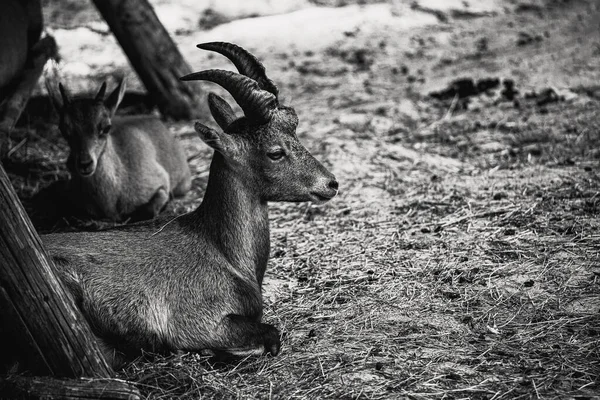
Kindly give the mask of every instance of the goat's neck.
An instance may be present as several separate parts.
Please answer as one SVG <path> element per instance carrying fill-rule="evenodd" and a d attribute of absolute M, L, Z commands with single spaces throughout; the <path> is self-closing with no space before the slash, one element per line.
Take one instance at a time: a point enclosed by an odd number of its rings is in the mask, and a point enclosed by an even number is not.
<path fill-rule="evenodd" d="M 257 189 L 248 182 L 229 166 L 221 154 L 215 152 L 211 165 L 209 179 L 203 202 L 195 213 L 204 232 L 239 272 L 256 277 L 258 284 L 261 285 L 269 255 L 270 246 L 268 212 L 267 202 L 261 199 Z"/>

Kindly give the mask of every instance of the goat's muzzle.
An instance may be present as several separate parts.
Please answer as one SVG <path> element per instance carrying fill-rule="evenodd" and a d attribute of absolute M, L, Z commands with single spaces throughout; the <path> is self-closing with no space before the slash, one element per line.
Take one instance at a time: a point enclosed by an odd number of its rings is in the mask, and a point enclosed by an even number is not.
<path fill-rule="evenodd" d="M 82 177 L 87 177 L 91 175 L 95 172 L 95 163 L 93 159 L 91 158 L 79 158 L 77 161 L 76 166 L 79 173 Z"/>

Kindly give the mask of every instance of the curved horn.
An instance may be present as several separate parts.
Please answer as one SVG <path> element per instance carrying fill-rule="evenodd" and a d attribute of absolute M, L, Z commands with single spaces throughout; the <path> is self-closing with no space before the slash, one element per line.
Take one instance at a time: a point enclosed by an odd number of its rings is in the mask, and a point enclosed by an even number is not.
<path fill-rule="evenodd" d="M 268 91 L 278 97 L 278 89 L 274 82 L 266 76 L 265 66 L 253 55 L 241 47 L 234 44 L 223 42 L 210 42 L 196 45 L 201 49 L 217 52 L 228 58 L 236 67 L 240 73 L 256 81 L 261 89 Z"/>
<path fill-rule="evenodd" d="M 256 81 L 248 77 L 229 71 L 214 69 L 193 73 L 180 78 L 182 81 L 199 80 L 207 80 L 218 84 L 227 90 L 241 107 L 247 117 L 261 123 L 266 123 L 271 119 L 272 113 L 277 105 L 277 99 L 273 94 L 261 89 Z"/>

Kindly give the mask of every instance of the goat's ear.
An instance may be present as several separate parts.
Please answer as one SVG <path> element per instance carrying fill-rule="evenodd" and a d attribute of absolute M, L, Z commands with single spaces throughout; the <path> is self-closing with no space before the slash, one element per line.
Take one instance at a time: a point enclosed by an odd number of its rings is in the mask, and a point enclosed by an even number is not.
<path fill-rule="evenodd" d="M 66 93 L 65 89 L 61 88 L 60 79 L 61 81 L 59 72 L 58 65 L 55 60 L 50 61 L 52 62 L 45 64 L 43 73 L 45 85 L 51 102 L 55 110 L 60 113 L 64 106 L 66 105 L 64 101 L 64 97 L 65 95 L 68 101 L 69 97 Z"/>
<path fill-rule="evenodd" d="M 57 85 L 47 80 L 46 81 L 46 86 L 48 93 L 50 99 L 53 106 L 58 113 L 60 113 L 64 106 L 68 104 L 70 100 L 69 97 L 61 83 Z"/>
<path fill-rule="evenodd" d="M 123 77 L 120 81 L 118 85 L 108 97 L 104 102 L 105 106 L 106 106 L 110 113 L 111 119 L 114 115 L 119 105 L 123 99 L 126 88 L 125 82 Z"/>
<path fill-rule="evenodd" d="M 219 126 L 225 131 L 228 126 L 236 119 L 235 113 L 228 103 L 221 97 L 211 92 L 208 96 L 208 102 L 211 113 L 213 117 Z"/>
<path fill-rule="evenodd" d="M 199 122 L 196 122 L 194 126 L 196 131 L 201 139 L 210 147 L 215 150 L 226 156 L 230 156 L 233 155 L 233 144 L 231 140 L 227 135 L 223 133 L 219 133 L 215 130 L 211 128 L 206 126 Z"/>
<path fill-rule="evenodd" d="M 64 107 L 68 106 L 71 102 L 70 96 L 68 92 L 62 84 L 63 83 L 59 83 L 59 89 L 61 96 L 62 107 Z"/>
<path fill-rule="evenodd" d="M 104 97 L 106 92 L 106 82 L 103 82 L 97 94 L 96 95 L 95 100 L 100 102 L 104 101 Z"/>

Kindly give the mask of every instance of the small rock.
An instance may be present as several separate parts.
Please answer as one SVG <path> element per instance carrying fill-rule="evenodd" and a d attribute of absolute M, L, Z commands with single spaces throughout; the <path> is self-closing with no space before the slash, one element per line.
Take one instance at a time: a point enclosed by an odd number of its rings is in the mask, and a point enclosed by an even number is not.
<path fill-rule="evenodd" d="M 360 131 L 364 130 L 370 121 L 370 117 L 368 114 L 360 113 L 350 113 L 346 114 L 343 114 L 338 117 L 337 122 L 344 126 L 356 131 Z"/>
<path fill-rule="evenodd" d="M 390 131 L 394 124 L 394 121 L 390 118 L 385 117 L 376 115 L 370 121 L 369 125 L 374 132 L 380 134 L 386 133 Z"/>
<path fill-rule="evenodd" d="M 488 52 L 489 48 L 489 42 L 487 38 L 486 37 L 482 37 L 477 40 L 475 46 L 476 44 L 476 51 L 479 53 L 484 53 Z"/>
<path fill-rule="evenodd" d="M 577 93 L 574 92 L 567 89 L 562 90 L 554 88 L 555 92 L 565 101 L 569 102 L 574 100 L 579 97 Z"/>
<path fill-rule="evenodd" d="M 536 103 L 539 106 L 543 106 L 550 103 L 558 102 L 564 100 L 555 90 L 551 88 L 547 88 L 537 95 L 536 98 L 537 98 Z"/>
<path fill-rule="evenodd" d="M 461 380 L 461 376 L 458 374 L 454 372 L 451 372 L 446 375 L 447 380 L 448 379 L 455 380 Z"/>
<path fill-rule="evenodd" d="M 505 150 L 506 146 L 505 144 L 498 142 L 491 141 L 493 142 L 489 142 L 480 144 L 480 150 L 485 153 L 496 153 Z"/>
<path fill-rule="evenodd" d="M 420 119 L 421 115 L 419 110 L 416 105 L 413 101 L 407 99 L 403 99 L 398 103 L 397 107 L 397 111 L 404 116 L 416 121 Z"/>
<path fill-rule="evenodd" d="M 217 11 L 211 8 L 207 8 L 207 9 L 203 11 L 198 21 L 198 28 L 202 30 L 209 30 L 215 27 L 226 23 L 230 21 L 230 18 L 229 18 Z"/>
<path fill-rule="evenodd" d="M 509 101 L 514 101 L 515 97 L 519 92 L 515 88 L 515 82 L 511 79 L 504 79 L 503 84 L 504 87 L 500 93 L 502 97 Z"/>
<path fill-rule="evenodd" d="M 542 149 L 539 144 L 535 143 L 524 146 L 523 147 L 523 151 L 526 153 L 536 157 L 541 155 L 542 153 Z"/>
<path fill-rule="evenodd" d="M 518 45 L 516 46 L 523 46 L 542 41 L 543 37 L 540 35 L 533 35 L 526 32 L 519 32 L 516 44 Z"/>

